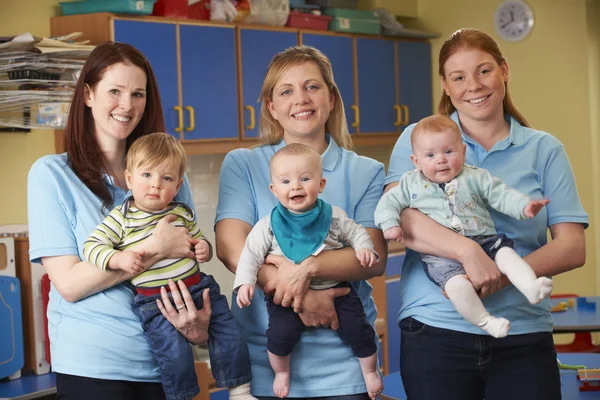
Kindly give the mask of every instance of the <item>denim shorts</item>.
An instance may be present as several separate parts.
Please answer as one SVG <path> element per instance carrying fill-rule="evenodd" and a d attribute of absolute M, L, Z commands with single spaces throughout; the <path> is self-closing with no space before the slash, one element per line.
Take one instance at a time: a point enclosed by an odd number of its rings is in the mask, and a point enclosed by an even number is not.
<path fill-rule="evenodd" d="M 452 259 L 425 254 L 421 254 L 421 259 L 424 264 L 424 269 L 426 274 L 430 280 L 441 288 L 444 289 L 448 280 L 457 275 L 465 275 L 466 273 L 461 263 Z M 514 248 L 514 242 L 503 234 L 496 235 L 482 235 L 470 237 L 473 240 L 477 242 L 491 259 L 495 260 L 496 255 L 499 250 L 504 247 Z"/>

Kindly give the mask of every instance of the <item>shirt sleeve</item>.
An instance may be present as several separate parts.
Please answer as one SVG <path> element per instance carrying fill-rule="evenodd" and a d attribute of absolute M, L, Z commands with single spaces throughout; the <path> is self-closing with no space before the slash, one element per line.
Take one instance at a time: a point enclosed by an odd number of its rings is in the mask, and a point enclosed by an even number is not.
<path fill-rule="evenodd" d="M 252 226 L 256 225 L 257 217 L 256 202 L 253 195 L 253 191 L 247 165 L 248 161 L 243 155 L 242 151 L 250 151 L 249 150 L 235 150 L 227 154 L 222 164 L 220 173 L 218 202 L 216 212 L 215 224 L 221 220 L 230 218 L 240 220 L 245 222 Z"/>
<path fill-rule="evenodd" d="M 183 182 L 175 198 L 176 201 L 184 203 L 196 214 L 195 205 L 193 199 L 192 193 L 187 174 L 184 173 Z"/>
<path fill-rule="evenodd" d="M 411 143 L 411 137 L 415 124 L 414 124 L 407 127 L 400 136 L 395 145 L 390 158 L 387 177 L 385 178 L 384 185 L 387 185 L 394 182 L 398 182 L 401 176 L 405 173 L 415 169 L 414 165 L 410 158 L 411 154 L 413 153 Z"/>
<path fill-rule="evenodd" d="M 339 209 L 338 217 L 340 222 L 340 235 L 339 239 L 347 245 L 349 245 L 356 251 L 363 249 L 367 249 L 373 252 L 377 257 L 377 262 L 379 259 L 379 255 L 376 251 L 373 243 L 366 229 L 361 225 L 356 223 L 353 219 L 349 218 L 343 210 Z"/>
<path fill-rule="evenodd" d="M 86 260 L 91 264 L 105 270 L 107 269 L 109 260 L 118 250 L 114 250 L 116 246 L 121 243 L 124 237 L 124 228 L 125 220 L 120 207 L 116 207 L 109 214 L 101 224 L 97 226 L 95 230 L 90 235 L 84 244 L 83 254 Z"/>
<path fill-rule="evenodd" d="M 377 163 L 377 167 L 373 173 L 366 191 L 355 207 L 354 216 L 354 220 L 359 224 L 366 228 L 377 228 L 374 222 L 374 212 L 378 202 L 383 194 L 383 183 L 385 175 L 382 163 Z"/>
<path fill-rule="evenodd" d="M 589 224 L 588 216 L 583 208 L 578 193 L 571 165 L 563 146 L 561 145 L 553 150 L 550 154 L 543 169 L 542 183 L 543 196 L 551 201 L 547 206 L 548 220 L 548 226 L 564 222 L 579 223 L 583 224 L 586 229 Z"/>
<path fill-rule="evenodd" d="M 257 280 L 257 275 L 259 270 L 262 266 L 267 255 L 273 244 L 273 236 L 270 232 L 270 217 L 264 217 L 254 226 L 246 239 L 245 245 L 239 258 L 233 288 L 236 292 L 240 285 L 247 284 L 255 285 Z"/>
<path fill-rule="evenodd" d="M 407 175 L 403 175 L 400 180 L 399 185 L 391 189 L 382 197 L 377 206 L 375 213 L 375 223 L 384 231 L 396 226 L 400 226 L 400 214 L 403 209 L 409 206 L 410 202 L 410 195 L 407 182 Z"/>
<path fill-rule="evenodd" d="M 28 218 L 29 240 L 30 249 L 29 254 L 31 262 L 40 263 L 42 257 L 70 255 L 79 256 L 77 242 L 72 226 L 76 226 L 73 219 L 64 203 L 64 197 L 55 171 L 49 167 L 50 161 L 44 158 L 34 163 L 28 175 Z"/>
<path fill-rule="evenodd" d="M 478 182 L 477 185 L 482 199 L 492 208 L 504 214 L 520 220 L 526 219 L 524 213 L 524 209 L 529 201 L 529 197 L 522 193 L 512 188 L 496 177 L 492 176 L 490 172 L 484 169 L 475 170 Z"/>

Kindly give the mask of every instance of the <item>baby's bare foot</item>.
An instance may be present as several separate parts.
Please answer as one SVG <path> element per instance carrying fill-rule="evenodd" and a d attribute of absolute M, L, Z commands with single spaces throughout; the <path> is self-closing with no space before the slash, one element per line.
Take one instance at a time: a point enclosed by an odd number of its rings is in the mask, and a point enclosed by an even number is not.
<path fill-rule="evenodd" d="M 284 398 L 288 396 L 290 387 L 290 372 L 275 373 L 275 379 L 273 385 L 273 391 L 276 396 L 280 398 Z"/>

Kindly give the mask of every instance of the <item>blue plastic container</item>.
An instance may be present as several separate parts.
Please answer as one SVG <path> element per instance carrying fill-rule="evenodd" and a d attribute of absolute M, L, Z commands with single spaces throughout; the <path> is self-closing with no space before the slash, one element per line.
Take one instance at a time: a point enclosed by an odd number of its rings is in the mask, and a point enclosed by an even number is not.
<path fill-rule="evenodd" d="M 150 15 L 152 12 L 154 4 L 156 0 L 106 0 L 102 1 L 92 0 L 87 1 L 65 2 L 59 3 L 63 15 L 70 15 L 94 13 L 105 12 L 125 14 L 146 15 Z"/>

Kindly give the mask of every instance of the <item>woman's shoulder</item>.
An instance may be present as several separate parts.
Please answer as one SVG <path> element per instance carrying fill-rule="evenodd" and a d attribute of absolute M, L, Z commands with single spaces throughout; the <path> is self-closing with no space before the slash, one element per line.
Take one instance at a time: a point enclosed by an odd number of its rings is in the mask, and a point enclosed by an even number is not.
<path fill-rule="evenodd" d="M 340 149 L 342 160 L 352 167 L 359 169 L 363 169 L 364 168 L 374 170 L 384 169 L 383 163 L 367 156 L 360 155 L 352 150 L 345 149 L 340 147 Z"/>
<path fill-rule="evenodd" d="M 262 145 L 251 148 L 241 148 L 235 149 L 227 153 L 224 162 L 233 162 L 241 166 L 244 165 L 253 164 L 260 160 L 269 160 L 275 151 L 271 145 Z"/>
<path fill-rule="evenodd" d="M 30 173 L 35 173 L 39 172 L 48 173 L 54 171 L 54 174 L 64 170 L 66 168 L 70 170 L 68 163 L 68 158 L 66 153 L 61 154 L 56 154 L 46 155 L 40 158 L 34 162 L 31 168 Z"/>
<path fill-rule="evenodd" d="M 539 148 L 551 151 L 557 148 L 563 147 L 562 142 L 557 138 L 551 134 L 547 132 L 528 127 L 521 126 L 523 141 L 524 144 L 535 144 Z"/>

